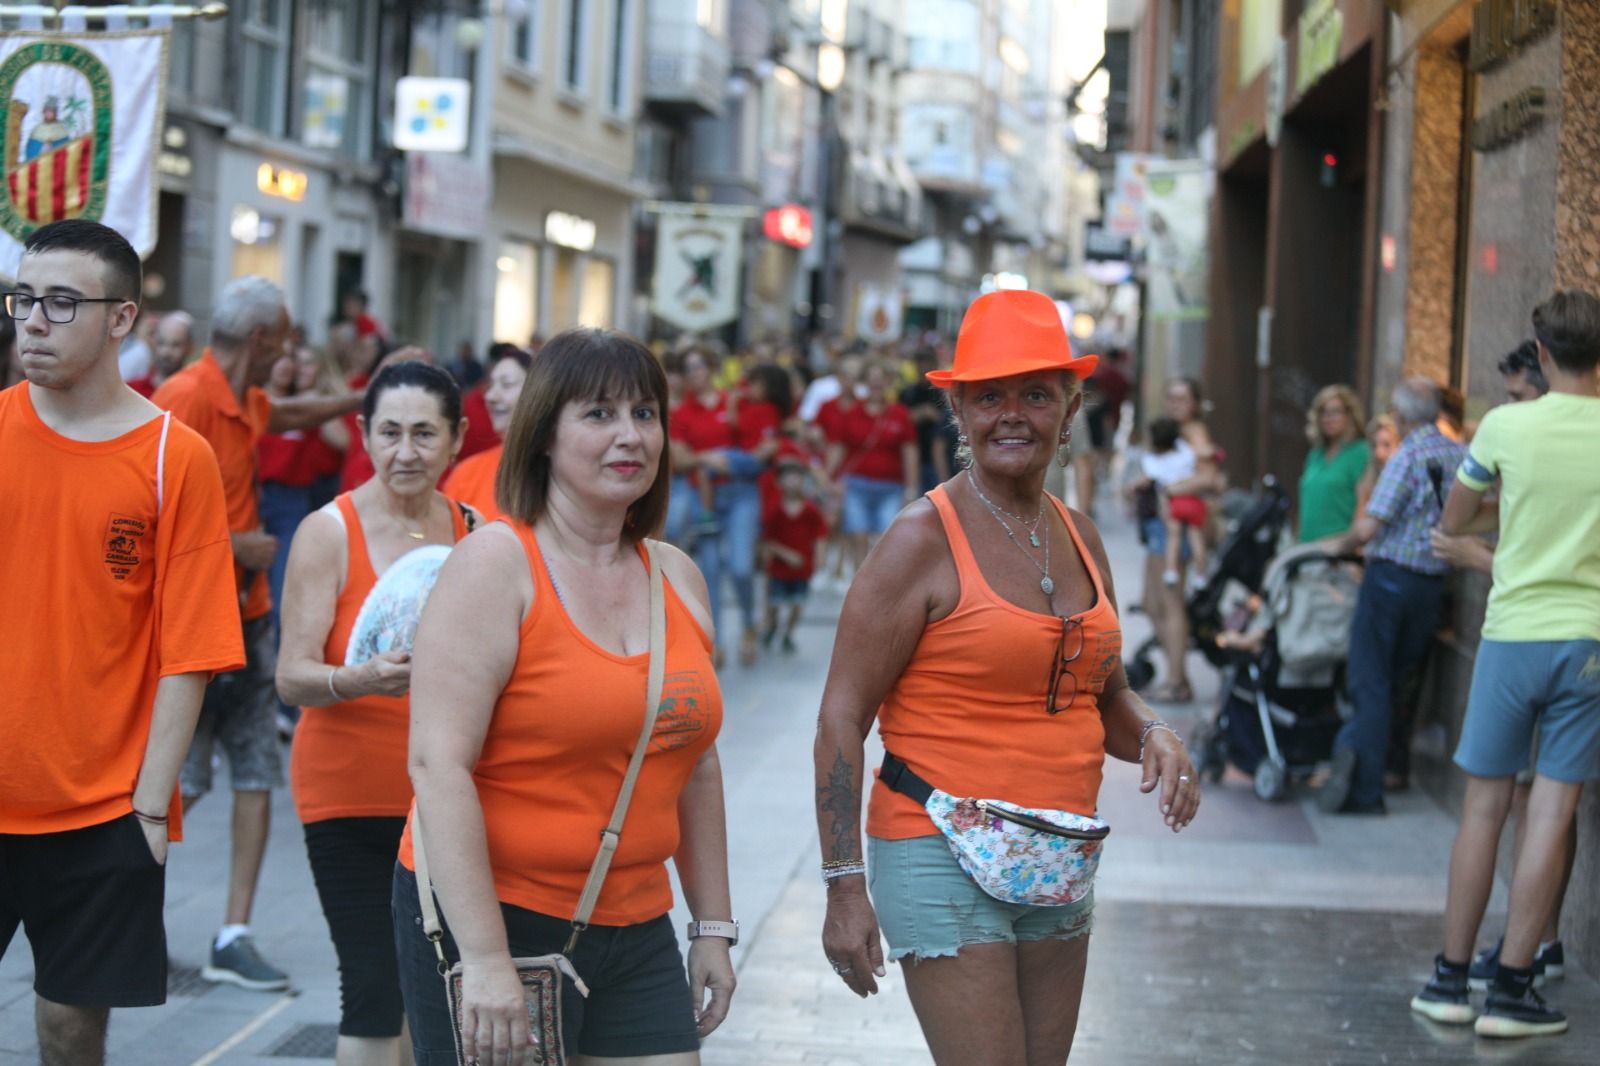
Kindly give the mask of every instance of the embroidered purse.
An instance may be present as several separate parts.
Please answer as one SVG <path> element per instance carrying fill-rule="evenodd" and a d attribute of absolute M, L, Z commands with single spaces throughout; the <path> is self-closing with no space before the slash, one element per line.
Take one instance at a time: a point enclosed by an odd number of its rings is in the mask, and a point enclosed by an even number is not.
<path fill-rule="evenodd" d="M 653 543 L 646 541 L 650 580 L 650 638 L 645 720 L 608 824 L 601 836 L 601 845 L 578 902 L 572 922 L 572 931 L 561 953 L 511 959 L 523 987 L 533 1045 L 522 1062 L 530 1066 L 566 1066 L 568 1059 L 562 1028 L 562 1003 L 564 987 L 568 981 L 585 998 L 590 992 L 568 958 L 592 915 L 620 838 L 620 832 L 655 725 L 663 691 L 666 629 L 663 582 Z M 476 1054 L 461 1044 L 463 964 L 449 964 L 443 949 L 443 930 L 433 896 L 417 806 L 412 804 L 412 844 L 425 935 L 433 944 L 444 983 L 458 1062 L 463 1066 L 477 1062 Z"/>
<path fill-rule="evenodd" d="M 878 777 L 887 787 L 922 803 L 961 867 L 985 893 L 1005 903 L 1056 906 L 1079 902 L 1091 891 L 1109 825 L 1102 820 L 1062 811 L 1029 808 L 999 800 L 955 797 L 932 786 L 893 754 L 886 753 Z"/>

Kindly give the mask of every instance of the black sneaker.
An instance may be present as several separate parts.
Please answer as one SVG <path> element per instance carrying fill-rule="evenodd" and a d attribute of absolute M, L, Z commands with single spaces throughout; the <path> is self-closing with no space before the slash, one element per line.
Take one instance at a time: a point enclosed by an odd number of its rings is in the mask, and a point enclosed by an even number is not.
<path fill-rule="evenodd" d="M 1348 803 L 1356 765 L 1356 755 L 1353 749 L 1345 748 L 1334 753 L 1328 777 L 1316 794 L 1316 799 L 1320 809 L 1328 813 L 1339 813 Z"/>
<path fill-rule="evenodd" d="M 231 983 L 247 989 L 262 991 L 280 991 L 289 988 L 289 976 L 262 959 L 251 937 L 247 935 L 237 938 L 222 949 L 212 947 L 209 964 L 201 970 L 201 975 L 206 981 Z"/>
<path fill-rule="evenodd" d="M 1434 974 L 1422 991 L 1412 998 L 1410 1005 L 1412 1010 L 1436 1022 L 1455 1025 L 1471 1024 L 1476 1014 L 1470 1003 L 1466 969 L 1445 968 L 1442 955 L 1435 959 Z"/>
<path fill-rule="evenodd" d="M 1535 960 L 1535 970 L 1536 974 L 1542 971 L 1544 977 L 1552 980 L 1564 977 L 1564 951 L 1560 939 L 1558 939 L 1540 947 Z"/>
<path fill-rule="evenodd" d="M 1474 958 L 1469 971 L 1469 985 L 1472 989 L 1483 991 L 1489 988 L 1498 970 L 1503 939 L 1492 948 L 1484 949 Z M 1532 965 L 1534 987 L 1542 987 L 1549 975 L 1548 952 L 1542 948 L 1536 955 Z M 1558 960 L 1562 958 L 1560 942 L 1556 940 L 1550 946 Z M 1554 976 L 1562 976 L 1559 972 Z"/>
<path fill-rule="evenodd" d="M 1520 996 L 1506 991 L 1497 985 L 1490 987 L 1483 1014 L 1476 1019 L 1475 1031 L 1480 1037 L 1515 1038 L 1558 1034 L 1567 1031 L 1568 1023 L 1564 1014 L 1548 1006 L 1541 995 L 1530 986 Z"/>

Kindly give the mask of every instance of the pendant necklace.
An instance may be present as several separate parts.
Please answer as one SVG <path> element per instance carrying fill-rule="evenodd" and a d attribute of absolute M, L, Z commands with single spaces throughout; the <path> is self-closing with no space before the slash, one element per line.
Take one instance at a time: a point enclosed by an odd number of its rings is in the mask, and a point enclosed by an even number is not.
<path fill-rule="evenodd" d="M 1037 532 L 1044 514 L 1044 499 L 1040 498 L 1038 511 L 1030 524 L 1027 520 L 998 506 L 984 493 L 974 472 L 969 467 L 968 474 L 975 491 L 991 512 L 997 516 L 1004 515 L 1012 519 L 1025 528 L 1028 533 L 1030 546 L 1037 548 L 1041 547 Z"/>
<path fill-rule="evenodd" d="M 994 518 L 1001 526 L 1012 543 L 1042 574 L 1039 585 L 1042 592 L 1048 597 L 1052 597 L 1055 586 L 1049 573 L 1050 561 L 1050 544 L 1049 525 L 1045 523 L 1043 540 L 1044 562 L 1042 566 L 1022 544 L 1010 526 L 1002 516 L 1002 511 L 990 501 L 977 486 L 977 482 L 969 468 L 968 474 L 975 490 Z M 1043 515 L 1043 499 L 1040 503 L 1040 519 L 1035 520 L 1036 526 Z M 1030 541 L 1037 547 L 1039 543 L 1037 538 L 1030 535 Z"/>

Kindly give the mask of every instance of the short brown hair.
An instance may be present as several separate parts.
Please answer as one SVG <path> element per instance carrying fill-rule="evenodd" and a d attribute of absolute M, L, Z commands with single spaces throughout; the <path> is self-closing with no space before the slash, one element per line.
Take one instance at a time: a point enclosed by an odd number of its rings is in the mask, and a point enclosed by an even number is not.
<path fill-rule="evenodd" d="M 656 403 L 664 442 L 655 477 L 648 491 L 629 510 L 623 538 L 634 541 L 655 534 L 664 523 L 670 489 L 666 374 L 656 357 L 639 340 L 615 330 L 580 328 L 564 331 L 545 344 L 534 359 L 511 418 L 496 481 L 496 501 L 503 514 L 532 526 L 547 510 L 550 469 L 549 455 L 561 412 L 569 402 L 577 400 L 639 398 Z"/>
<path fill-rule="evenodd" d="M 1579 290 L 1559 291 L 1535 309 L 1531 318 L 1536 338 L 1550 354 L 1552 361 L 1563 371 L 1574 374 L 1590 372 L 1600 363 L 1600 300 L 1590 293 Z"/>

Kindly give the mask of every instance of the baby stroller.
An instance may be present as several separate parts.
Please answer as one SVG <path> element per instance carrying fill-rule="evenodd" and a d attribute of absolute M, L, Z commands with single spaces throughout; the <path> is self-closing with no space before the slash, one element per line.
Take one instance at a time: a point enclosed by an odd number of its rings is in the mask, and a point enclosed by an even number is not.
<path fill-rule="evenodd" d="M 1229 657 L 1216 645 L 1216 636 L 1222 629 L 1223 603 L 1242 589 L 1249 593 L 1259 593 L 1270 561 L 1277 554 L 1289 514 L 1291 501 L 1271 475 L 1262 479 L 1261 491 L 1251 498 L 1230 526 L 1204 584 L 1189 595 L 1185 603 L 1192 643 L 1219 669 L 1228 665 Z M 1153 634 L 1124 663 L 1129 686 L 1138 691 L 1150 683 L 1157 671 L 1151 657 L 1160 649 L 1159 640 Z"/>
<path fill-rule="evenodd" d="M 1193 739 L 1196 769 L 1216 783 L 1230 762 L 1253 777 L 1254 791 L 1262 800 L 1275 801 L 1285 796 L 1291 781 L 1309 776 L 1316 764 L 1328 758 L 1342 719 L 1340 708 L 1350 629 L 1362 574 L 1359 557 L 1329 555 L 1312 544 L 1284 552 L 1268 570 L 1257 611 L 1245 634 L 1246 648 L 1219 649 L 1227 659 L 1216 718 Z"/>

